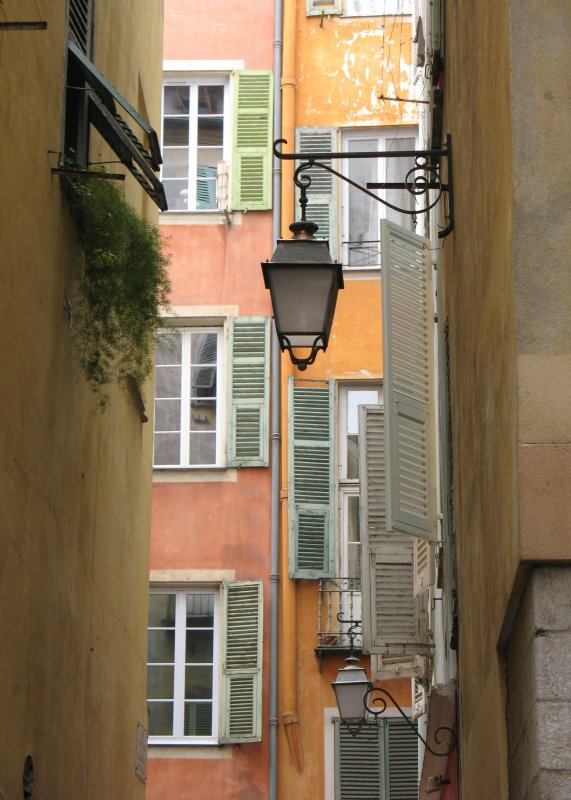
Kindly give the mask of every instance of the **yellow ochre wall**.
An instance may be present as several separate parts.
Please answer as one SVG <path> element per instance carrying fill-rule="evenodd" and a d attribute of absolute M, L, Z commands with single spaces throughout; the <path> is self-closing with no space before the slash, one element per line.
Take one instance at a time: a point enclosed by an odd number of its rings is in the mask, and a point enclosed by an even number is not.
<path fill-rule="evenodd" d="M 143 425 L 133 399 L 113 390 L 109 408 L 101 414 L 91 389 L 73 364 L 69 326 L 63 313 L 64 295 L 71 292 L 79 256 L 77 235 L 59 178 L 51 173 L 61 151 L 65 71 L 66 1 L 4 0 L 1 20 L 47 20 L 47 30 L 0 32 L 0 232 L 1 250 L 0 335 L 2 342 L 2 380 L 0 384 L 0 645 L 0 798 L 23 798 L 23 767 L 27 755 L 34 759 L 33 800 L 100 800 L 105 797 L 143 800 L 145 786 L 135 775 L 137 722 L 146 726 L 145 667 L 151 460 L 151 424 Z M 122 0 L 119 19 L 116 2 L 100 0 L 96 3 L 94 62 L 122 94 L 158 128 L 160 108 L 162 4 L 153 0 Z M 125 182 L 125 195 L 137 210 L 157 220 L 156 208 L 129 175 Z M 92 161 L 117 159 L 93 135 Z M 142 392 L 149 407 L 153 392 L 146 386 Z"/>
<path fill-rule="evenodd" d="M 334 693 L 330 686 L 343 662 L 343 654 L 324 655 L 321 671 L 314 649 L 317 645 L 318 581 L 288 578 L 287 437 L 288 402 L 287 397 L 288 377 L 293 374 L 301 380 L 380 380 L 382 376 L 381 305 L 380 274 L 345 275 L 345 288 L 339 294 L 328 351 L 318 355 L 315 364 L 302 373 L 293 368 L 288 355 L 282 357 L 282 447 L 281 510 L 279 736 L 279 797 L 323 798 L 326 784 L 332 785 L 333 760 L 324 765 L 325 709 L 335 709 Z M 283 108 L 282 136 L 289 141 L 286 150 L 293 150 L 295 127 L 303 125 L 350 127 L 414 125 L 419 121 L 415 104 L 381 101 L 378 95 L 411 97 L 411 18 L 379 17 L 348 18 L 340 16 L 306 17 L 305 0 L 286 0 L 284 7 L 284 56 L 282 86 Z M 293 162 L 283 162 L 282 229 L 285 237 L 294 214 Z M 392 680 L 390 688 L 403 708 L 411 706 L 410 679 Z M 363 657 L 363 664 L 369 670 L 369 658 Z M 306 213 L 311 220 L 311 199 Z"/>

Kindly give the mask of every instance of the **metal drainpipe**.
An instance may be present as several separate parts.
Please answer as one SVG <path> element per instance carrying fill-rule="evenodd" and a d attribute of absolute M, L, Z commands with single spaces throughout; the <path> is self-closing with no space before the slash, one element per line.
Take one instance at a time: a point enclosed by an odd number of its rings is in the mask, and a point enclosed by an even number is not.
<path fill-rule="evenodd" d="M 270 747 L 269 780 L 269 800 L 278 800 L 278 633 L 279 567 L 280 479 L 281 452 L 280 429 L 281 409 L 280 405 L 281 393 L 280 379 L 281 359 L 279 344 L 274 323 L 272 327 L 271 370 L 271 549 L 270 598 L 270 703 L 269 726 Z M 282 0 L 274 0 L 274 100 L 273 139 L 281 138 L 281 85 L 283 40 L 282 23 Z M 273 157 L 273 185 L 272 226 L 274 246 L 281 234 L 281 161 Z"/>

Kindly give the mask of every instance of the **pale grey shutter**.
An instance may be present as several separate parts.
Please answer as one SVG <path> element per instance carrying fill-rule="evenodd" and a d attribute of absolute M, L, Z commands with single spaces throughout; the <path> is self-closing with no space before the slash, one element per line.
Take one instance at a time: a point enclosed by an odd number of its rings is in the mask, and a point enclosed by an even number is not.
<path fill-rule="evenodd" d="M 359 411 L 360 529 L 362 564 L 363 620 L 363 650 L 367 653 L 402 656 L 423 652 L 427 646 L 425 638 L 421 635 L 419 609 L 413 593 L 413 539 L 408 534 L 387 530 L 386 507 L 387 485 L 385 463 L 385 414 L 382 406 L 360 406 Z"/>
<path fill-rule="evenodd" d="M 381 751 L 383 743 L 383 736 L 381 730 L 375 725 L 364 725 L 355 736 L 337 717 L 334 721 L 335 731 L 335 800 L 381 800 L 381 786 L 383 782 L 381 768 Z"/>
<path fill-rule="evenodd" d="M 311 177 L 311 184 L 307 190 L 308 202 L 306 213 L 307 219 L 318 224 L 317 237 L 327 239 L 329 243 L 329 248 L 333 261 L 337 260 L 338 250 L 337 178 L 322 168 L 314 167 L 301 174 Z M 297 127 L 295 133 L 295 151 L 307 154 L 336 151 L 337 132 L 335 127 Z M 301 210 L 299 204 L 300 191 L 296 186 L 295 201 L 295 219 L 299 220 L 301 216 Z M 329 166 L 333 165 L 331 159 L 322 161 Z"/>
<path fill-rule="evenodd" d="M 388 508 L 388 527 L 433 541 L 437 538 L 435 504 L 436 478 L 434 433 L 433 335 L 432 289 L 429 241 L 384 219 L 381 226 L 382 268 L 382 306 L 384 393 L 387 439 L 387 469 L 390 485 L 390 502 Z"/>
<path fill-rule="evenodd" d="M 333 480 L 334 472 L 332 431 L 333 413 L 333 384 L 330 380 L 325 387 L 310 384 L 296 386 L 293 376 L 289 383 L 289 521 L 290 543 L 290 576 L 297 578 L 312 578 L 333 576 Z"/>
<path fill-rule="evenodd" d="M 262 637 L 263 611 L 263 585 L 261 581 L 244 581 L 223 584 L 223 615 L 224 619 L 221 704 L 222 722 L 221 742 L 261 741 Z"/>
<path fill-rule="evenodd" d="M 230 352 L 229 365 L 228 454 L 228 466 L 249 467 L 268 466 L 269 382 L 269 318 L 255 317 L 236 317 L 229 320 L 229 332 Z"/>
<path fill-rule="evenodd" d="M 415 800 L 418 796 L 418 740 L 414 732 L 404 719 L 394 718 L 387 718 L 384 722 L 384 749 L 383 760 L 388 768 L 384 769 L 384 785 L 383 800 Z M 416 722 L 412 722 L 414 726 L 416 729 Z"/>

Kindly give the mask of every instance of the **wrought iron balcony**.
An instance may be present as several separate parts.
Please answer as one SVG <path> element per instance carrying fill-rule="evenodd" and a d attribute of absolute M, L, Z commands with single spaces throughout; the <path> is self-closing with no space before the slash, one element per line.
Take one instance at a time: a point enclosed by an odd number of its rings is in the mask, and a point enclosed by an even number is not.
<path fill-rule="evenodd" d="M 362 615 L 361 606 L 361 582 L 359 578 L 334 577 L 320 579 L 319 584 L 318 611 L 318 636 L 316 652 L 321 658 L 327 652 L 342 652 L 351 650 L 351 642 L 349 634 L 349 627 L 361 622 Z M 359 633 L 355 638 L 354 645 L 354 650 L 360 650 L 362 641 Z M 339 620 L 340 611 L 343 618 Z"/>

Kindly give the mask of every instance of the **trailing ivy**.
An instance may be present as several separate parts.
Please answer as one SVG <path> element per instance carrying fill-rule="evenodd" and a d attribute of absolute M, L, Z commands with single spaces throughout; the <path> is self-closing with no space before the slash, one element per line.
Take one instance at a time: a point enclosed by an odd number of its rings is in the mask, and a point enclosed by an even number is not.
<path fill-rule="evenodd" d="M 70 193 L 73 215 L 78 225 L 83 254 L 74 303 L 74 350 L 78 363 L 98 397 L 101 408 L 107 405 L 109 384 L 117 383 L 125 390 L 129 375 L 141 386 L 152 371 L 156 331 L 160 323 L 160 309 L 168 304 L 170 286 L 167 271 L 168 260 L 164 252 L 158 228 L 140 217 L 125 200 L 122 193 L 111 180 L 99 178 L 73 180 Z"/>

